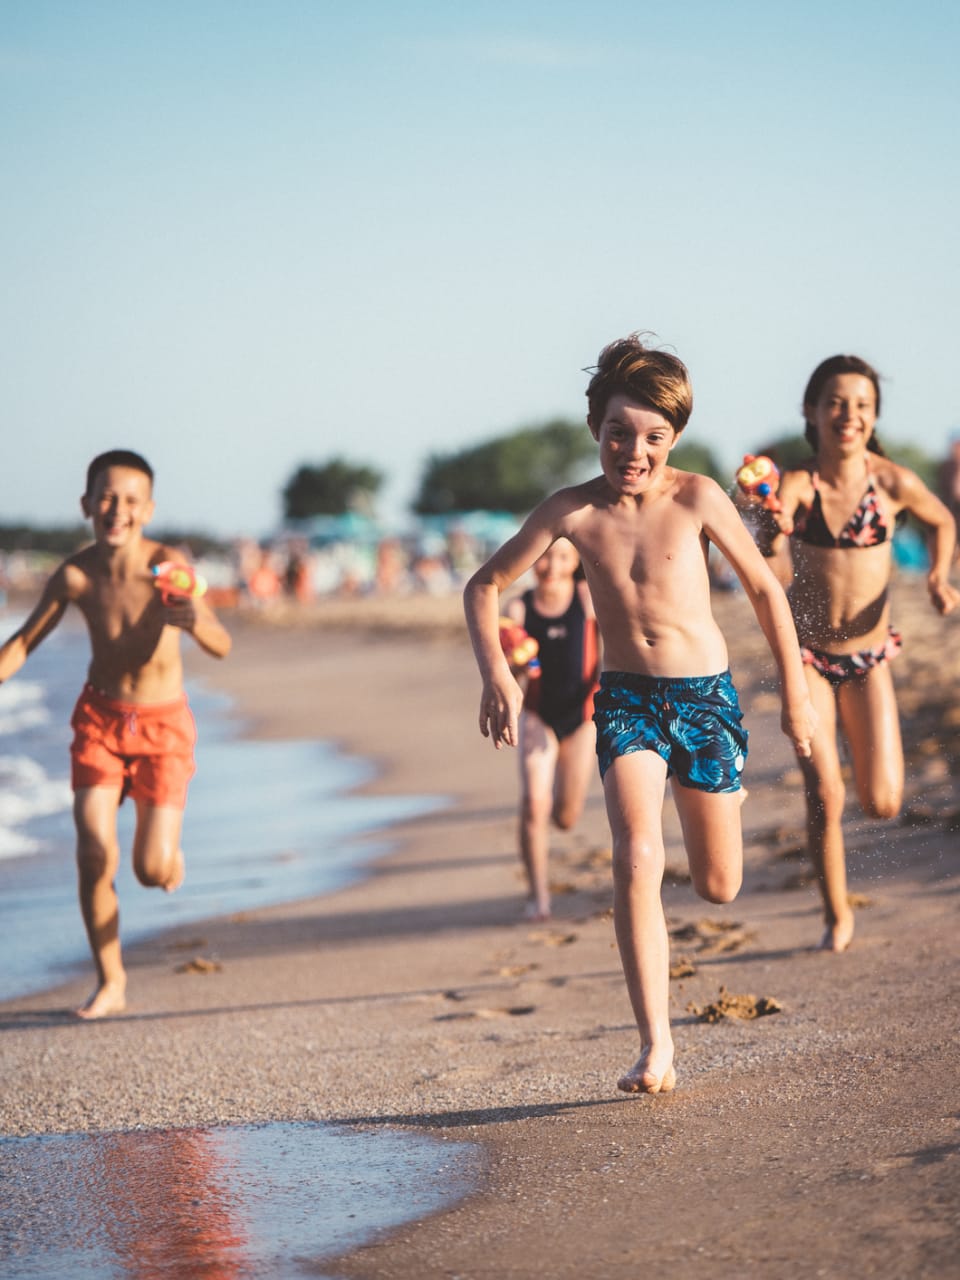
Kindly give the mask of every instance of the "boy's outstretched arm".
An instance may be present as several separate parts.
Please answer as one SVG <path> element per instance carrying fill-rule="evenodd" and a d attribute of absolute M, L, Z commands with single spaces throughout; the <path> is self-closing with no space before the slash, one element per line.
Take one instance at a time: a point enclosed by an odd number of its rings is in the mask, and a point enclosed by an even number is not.
<path fill-rule="evenodd" d="M 36 606 L 22 626 L 0 647 L 0 683 L 10 678 L 22 667 L 29 655 L 58 625 L 72 597 L 70 591 L 71 566 L 63 563 L 49 579 Z"/>
<path fill-rule="evenodd" d="M 232 638 L 216 616 L 212 609 L 202 598 L 176 601 L 164 606 L 164 619 L 167 625 L 176 626 L 189 633 L 202 649 L 213 657 L 222 658 L 227 656 L 232 646 Z"/>
<path fill-rule="evenodd" d="M 502 591 L 514 581 L 544 553 L 559 534 L 553 530 L 550 518 L 551 499 L 531 515 L 519 532 L 499 549 L 471 578 L 464 591 L 464 607 L 469 634 L 483 683 L 479 718 L 480 730 L 484 737 L 491 737 L 497 750 L 503 744 L 516 747 L 518 740 L 518 723 L 523 694 L 506 661 L 499 639 L 500 596 Z"/>
<path fill-rule="evenodd" d="M 732 503 L 717 485 L 707 481 L 705 487 L 703 530 L 728 560 L 746 591 L 775 660 L 780 674 L 782 708 L 781 727 L 799 755 L 809 757 L 818 717 L 809 697 L 794 621 L 784 590 L 752 540 Z"/>
<path fill-rule="evenodd" d="M 793 562 L 789 544 L 789 535 L 794 531 L 797 497 L 793 474 L 788 472 L 781 481 L 778 495 L 781 505 L 779 510 L 773 511 L 761 505 L 758 499 L 751 502 L 753 509 L 753 537 L 760 551 L 780 585 L 786 591 L 792 583 L 794 574 Z"/>

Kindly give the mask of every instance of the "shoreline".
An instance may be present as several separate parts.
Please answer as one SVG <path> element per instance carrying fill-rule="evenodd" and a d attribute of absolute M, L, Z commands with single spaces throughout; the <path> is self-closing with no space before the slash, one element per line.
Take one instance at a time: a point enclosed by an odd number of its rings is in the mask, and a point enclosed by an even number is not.
<path fill-rule="evenodd" d="M 514 833 L 516 785 L 513 763 L 481 740 L 475 726 L 477 681 L 466 645 L 390 631 L 360 638 L 351 626 L 318 633 L 316 618 L 294 627 L 244 622 L 243 661 L 197 674 L 234 695 L 254 735 L 324 737 L 378 763 L 370 792 L 448 794 L 451 808 L 398 826 L 363 880 L 329 896 L 205 923 L 203 948 L 224 967 L 206 975 L 177 975 L 174 962 L 199 936 L 193 925 L 130 950 L 131 1011 L 80 1033 L 55 1013 L 60 992 L 7 1003 L 1 1009 L 4 1057 L 26 1087 L 4 1108 L 4 1132 L 55 1132 L 305 1119 L 357 1127 L 426 1129 L 443 1141 L 479 1141 L 486 1152 L 482 1185 L 466 1201 L 324 1265 L 342 1276 L 635 1274 L 740 1275 L 745 1265 L 776 1266 L 778 1275 L 842 1274 L 854 1253 L 864 1274 L 947 1274 L 957 1196 L 947 1177 L 957 1150 L 956 941 L 950 905 L 960 885 L 956 834 L 913 797 L 914 824 L 851 830 L 852 889 L 868 896 L 852 951 L 839 958 L 813 952 L 820 912 L 810 889 L 785 887 L 803 871 L 788 838 L 802 808 L 767 690 L 753 687 L 746 702 L 754 764 L 745 814 L 748 882 L 729 908 L 709 908 L 678 877 L 663 894 L 678 953 L 687 953 L 697 973 L 678 981 L 672 1002 L 680 1081 L 676 1093 L 655 1100 L 616 1096 L 615 1077 L 634 1055 L 635 1037 L 610 926 L 606 826 L 597 788 L 579 830 L 555 840 L 556 919 L 547 926 L 522 925 Z M 943 701 L 945 625 L 911 608 L 916 679 Z M 716 999 L 719 987 L 778 998 L 779 1016 L 704 1025 L 686 1007 Z M 719 603 L 733 619 L 735 676 L 762 674 L 761 650 L 732 598 Z M 85 1100 L 72 1077 L 112 1066 L 116 1095 Z M 928 788 L 958 800 L 957 779 L 927 747 Z M 903 717 L 915 690 L 900 683 Z M 679 861 L 672 827 L 667 863 Z"/>

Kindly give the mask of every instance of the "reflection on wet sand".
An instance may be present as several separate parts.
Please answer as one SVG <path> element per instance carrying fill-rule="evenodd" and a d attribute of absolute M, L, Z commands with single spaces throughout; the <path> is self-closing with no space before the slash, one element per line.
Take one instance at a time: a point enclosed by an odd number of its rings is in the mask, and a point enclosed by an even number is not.
<path fill-rule="evenodd" d="M 429 1213 L 461 1197 L 471 1188 L 471 1147 L 448 1147 L 421 1135 L 345 1132 L 324 1125 L 273 1124 L 251 1126 L 0 1140 L 0 1183 L 6 1189 L 0 1205 L 0 1272 L 26 1280 L 113 1280 L 244 1280 L 248 1277 L 319 1275 L 318 1260 L 361 1243 L 375 1233 Z M 403 1198 L 387 1193 L 387 1187 L 404 1186 Z"/>
<path fill-rule="evenodd" d="M 91 1141 L 91 1158 L 80 1162 L 76 1189 L 89 1205 L 100 1209 L 92 1225 L 122 1274 L 144 1280 L 154 1277 L 228 1279 L 246 1268 L 248 1236 L 237 1216 L 237 1198 L 230 1191 L 230 1171 L 222 1165 L 216 1135 L 203 1129 L 142 1134 L 116 1134 Z"/>

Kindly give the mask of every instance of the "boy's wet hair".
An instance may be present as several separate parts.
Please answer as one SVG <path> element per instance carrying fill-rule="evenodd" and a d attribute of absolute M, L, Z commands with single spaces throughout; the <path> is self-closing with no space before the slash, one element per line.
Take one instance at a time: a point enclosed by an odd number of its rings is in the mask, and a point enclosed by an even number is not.
<path fill-rule="evenodd" d="M 661 414 L 679 433 L 685 427 L 692 411 L 693 397 L 688 371 L 680 359 L 669 352 L 646 345 L 643 339 L 651 335 L 634 333 L 608 344 L 601 352 L 596 366 L 584 371 L 593 374 L 586 392 L 591 423 L 599 428 L 611 396 L 622 394 Z"/>
<path fill-rule="evenodd" d="M 810 419 L 810 413 L 817 403 L 827 383 L 835 376 L 851 373 L 866 377 L 874 387 L 876 400 L 875 406 L 878 417 L 881 410 L 881 398 L 880 375 L 868 362 L 855 355 L 841 354 L 826 359 L 817 366 L 810 377 L 803 396 L 803 405 L 805 420 L 805 438 L 815 451 L 818 447 L 818 433 L 815 425 Z M 866 447 L 881 456 L 886 456 L 873 431 Z"/>
<path fill-rule="evenodd" d="M 154 476 L 153 468 L 143 457 L 134 451 L 123 449 L 113 449 L 98 455 L 91 461 L 87 470 L 85 494 L 90 495 L 97 477 L 100 473 L 113 466 L 121 466 L 140 471 L 148 477 L 152 487 Z"/>

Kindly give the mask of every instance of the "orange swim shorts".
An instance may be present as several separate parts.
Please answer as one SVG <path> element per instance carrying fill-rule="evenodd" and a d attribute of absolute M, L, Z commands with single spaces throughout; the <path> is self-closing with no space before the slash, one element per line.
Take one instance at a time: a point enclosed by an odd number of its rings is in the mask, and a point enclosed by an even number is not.
<path fill-rule="evenodd" d="M 185 807 L 188 782 L 195 772 L 194 753 L 196 726 L 185 695 L 173 701 L 156 704 L 125 703 L 109 697 L 87 684 L 81 694 L 70 721 L 75 734 L 71 745 L 72 789 L 115 785 L 121 788 L 121 800 L 128 794 L 153 806 Z"/>

